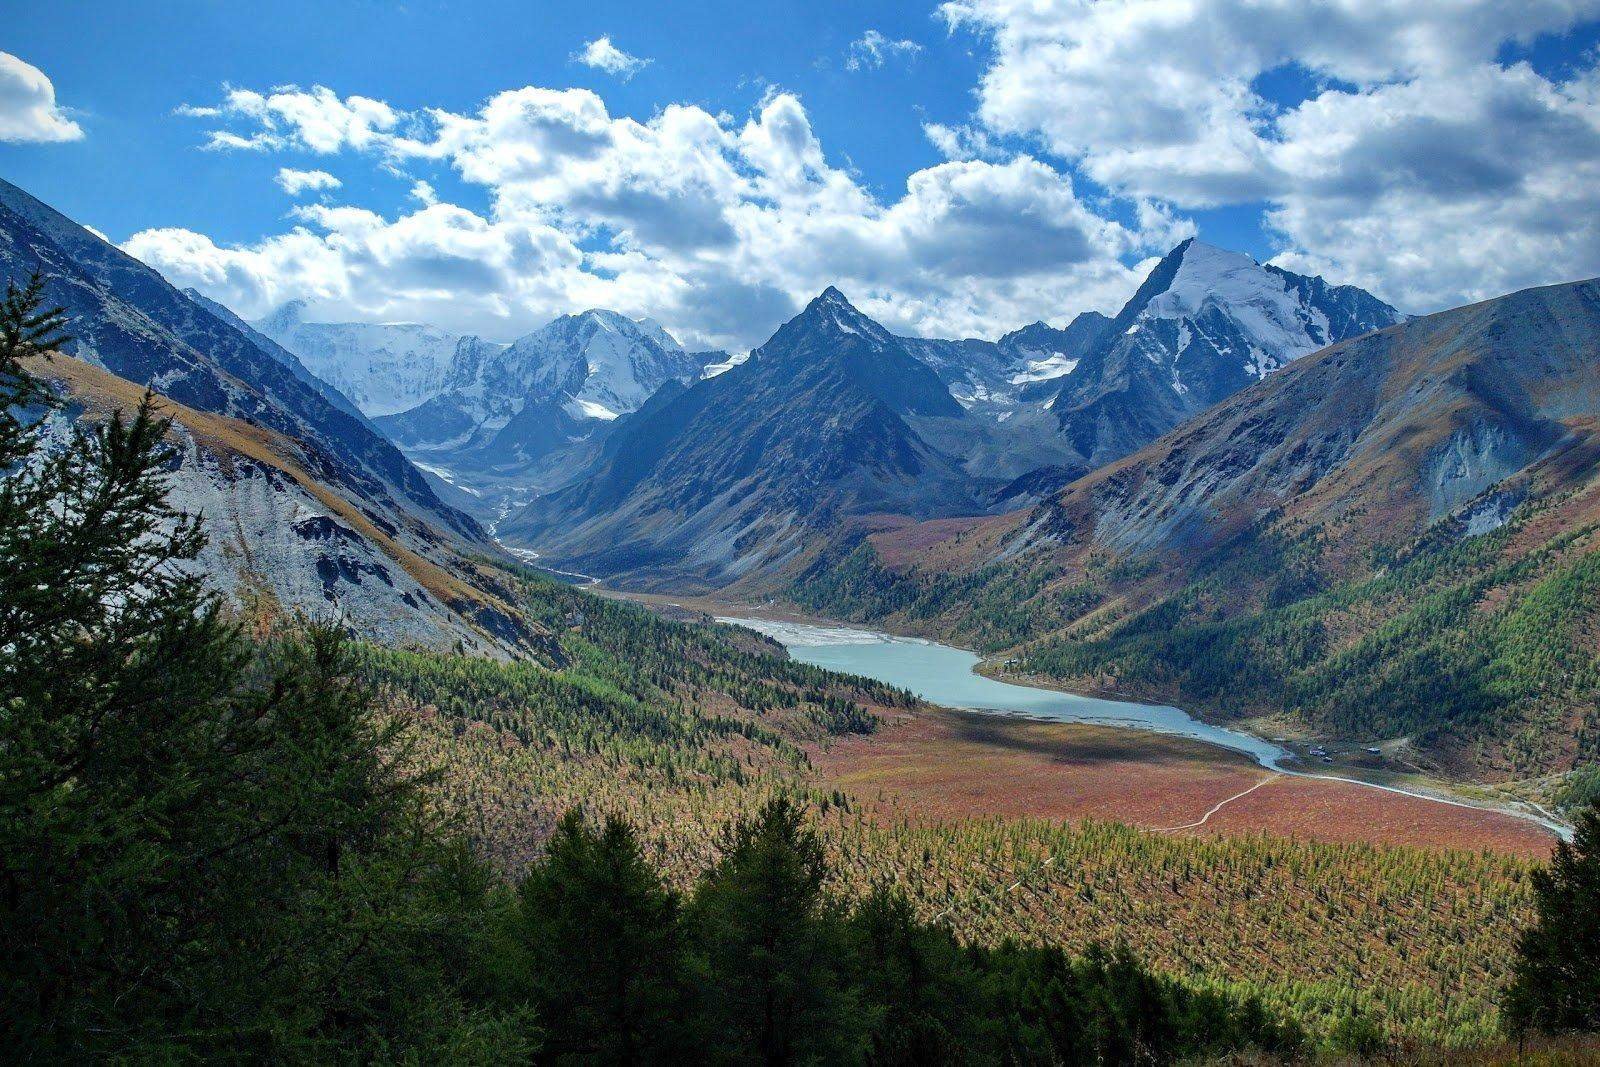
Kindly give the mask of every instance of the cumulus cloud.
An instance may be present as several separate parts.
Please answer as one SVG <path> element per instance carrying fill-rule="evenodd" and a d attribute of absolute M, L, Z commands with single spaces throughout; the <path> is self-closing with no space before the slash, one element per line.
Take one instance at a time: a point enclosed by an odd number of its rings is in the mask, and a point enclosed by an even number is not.
<path fill-rule="evenodd" d="M 652 60 L 635 56 L 618 49 L 612 42 L 609 36 L 603 36 L 586 43 L 582 49 L 573 56 L 574 61 L 597 70 L 628 80 L 649 64 Z"/>
<path fill-rule="evenodd" d="M 1283 240 L 1283 262 L 1318 267 L 1420 310 L 1595 271 L 1600 261 L 1591 188 L 1600 150 L 1594 70 L 1562 83 L 1500 60 L 1506 42 L 1526 42 L 1600 15 L 1600 0 L 1334 0 L 1312 3 L 1271 0 L 951 0 L 939 9 L 951 27 L 976 29 L 994 49 L 978 90 L 977 119 L 991 135 L 1031 138 L 1119 194 L 1186 209 L 1266 202 L 1268 223 Z M 1262 91 L 1262 80 L 1285 76 L 1305 89 L 1289 100 Z M 929 132 L 947 155 L 963 154 L 960 140 Z"/>
<path fill-rule="evenodd" d="M 859 38 L 850 43 L 844 64 L 848 70 L 857 71 L 882 68 L 890 60 L 913 60 L 923 49 L 921 45 L 909 39 L 892 39 L 875 29 L 869 29 Z"/>
<path fill-rule="evenodd" d="M 894 328 L 931 335 L 991 335 L 1038 318 L 1060 319 L 1087 306 L 1111 308 L 1138 283 L 1123 261 L 1163 249 L 1181 228 L 1159 210 L 1140 210 L 1131 224 L 1104 218 L 1081 199 L 1070 173 L 1022 153 L 1007 159 L 957 159 L 914 173 L 896 198 L 882 199 L 830 160 L 799 98 L 772 91 L 743 119 L 686 105 L 667 106 L 644 121 L 613 114 L 592 90 L 526 87 L 497 94 L 473 112 L 400 113 L 375 100 L 354 104 L 325 90 L 227 91 L 210 134 L 252 142 L 267 136 L 301 150 L 361 152 L 384 166 L 443 165 L 488 194 L 488 210 L 478 212 L 443 202 L 426 182 L 413 187 L 417 207 L 388 217 L 356 206 L 303 205 L 292 232 L 230 249 L 185 231 L 155 230 L 135 235 L 124 247 L 164 271 L 251 315 L 299 295 L 358 318 L 409 318 L 506 338 L 574 308 L 601 306 L 655 317 L 693 343 L 742 347 L 762 341 L 783 318 L 828 284 L 839 284 L 861 305 Z"/>
<path fill-rule="evenodd" d="M 57 105 L 53 83 L 42 71 L 11 54 L 0 51 L 0 142 L 61 142 L 82 139 L 84 130 Z"/>
<path fill-rule="evenodd" d="M 285 167 L 278 170 L 275 181 L 289 196 L 297 196 L 306 191 L 325 191 L 341 188 L 342 181 L 324 170 L 301 170 Z"/>
<path fill-rule="evenodd" d="M 1284 141 L 1274 154 L 1292 183 L 1275 200 L 1267 222 L 1292 242 L 1288 259 L 1382 288 L 1414 308 L 1430 309 L 1521 288 L 1600 273 L 1600 80 L 1594 73 L 1566 85 L 1553 84 L 1521 64 L 1507 69 L 1479 65 L 1447 78 L 1384 86 L 1365 93 L 1328 93 L 1284 117 Z"/>

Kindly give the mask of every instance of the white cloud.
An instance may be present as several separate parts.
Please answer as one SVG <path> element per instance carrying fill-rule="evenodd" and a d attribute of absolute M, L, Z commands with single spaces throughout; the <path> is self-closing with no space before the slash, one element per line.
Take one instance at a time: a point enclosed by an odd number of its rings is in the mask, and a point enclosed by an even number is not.
<path fill-rule="evenodd" d="M 317 86 L 307 92 L 289 84 L 264 93 L 229 87 L 221 104 L 204 106 L 183 105 L 177 113 L 196 118 L 225 118 L 242 120 L 254 126 L 246 135 L 222 129 L 210 132 L 207 147 L 218 150 L 244 150 L 259 151 L 294 148 L 327 155 L 347 147 L 363 149 L 384 141 L 395 132 L 404 116 L 386 103 L 358 95 L 341 98 L 327 87 Z"/>
<path fill-rule="evenodd" d="M 855 71 L 881 68 L 891 59 L 912 60 L 923 50 L 921 45 L 909 39 L 892 39 L 875 29 L 869 29 L 859 38 L 850 43 L 844 64 L 848 70 Z"/>
<path fill-rule="evenodd" d="M 294 231 L 238 248 L 222 248 L 199 235 L 163 229 L 137 234 L 124 247 L 175 277 L 252 315 L 299 295 L 357 318 L 417 319 L 504 339 L 575 308 L 599 306 L 656 317 L 691 343 L 741 347 L 761 342 L 781 320 L 830 283 L 894 328 L 932 335 L 995 335 L 1026 321 L 1063 318 L 1086 307 L 1113 308 L 1138 282 L 1122 261 L 1164 249 L 1184 228 L 1161 210 L 1139 210 L 1134 225 L 1109 220 L 1081 200 L 1068 173 L 1031 157 L 955 160 L 912 174 L 899 196 L 883 200 L 830 160 L 797 96 L 773 91 L 743 120 L 687 105 L 669 105 L 643 121 L 613 114 L 591 90 L 528 87 L 499 93 L 474 112 L 403 114 L 372 100 L 361 107 L 384 122 L 325 121 L 354 110 L 327 90 L 229 91 L 210 140 L 224 134 L 248 143 L 269 135 L 286 146 L 362 152 L 381 166 L 445 165 L 489 195 L 486 212 L 441 202 L 431 186 L 413 188 L 417 207 L 389 217 L 355 206 L 303 205 Z"/>
<path fill-rule="evenodd" d="M 1413 309 L 1432 309 L 1531 286 L 1600 274 L 1600 79 L 1593 74 L 1566 85 L 1554 85 L 1523 65 L 1506 69 L 1478 64 L 1455 75 L 1380 87 L 1366 93 L 1327 93 L 1285 116 L 1274 157 L 1288 178 L 1266 219 L 1289 243 L 1294 262 L 1377 288 Z"/>
<path fill-rule="evenodd" d="M 299 170 L 285 167 L 278 170 L 275 181 L 289 196 L 296 196 L 306 191 L 321 191 L 337 189 L 342 186 L 342 182 L 332 174 L 321 170 Z"/>
<path fill-rule="evenodd" d="M 84 136 L 82 128 L 57 105 L 53 83 L 43 72 L 13 55 L 0 51 L 0 142 L 60 142 L 78 140 Z"/>
<path fill-rule="evenodd" d="M 922 127 L 925 136 L 948 160 L 990 159 L 1003 158 L 1006 154 L 985 129 L 968 125 L 951 125 L 929 122 Z"/>
<path fill-rule="evenodd" d="M 629 54 L 617 48 L 607 35 L 586 43 L 582 49 L 573 56 L 574 62 L 629 80 L 652 61 Z"/>
<path fill-rule="evenodd" d="M 1600 271 L 1593 178 L 1600 156 L 1594 69 L 1565 85 L 1498 61 L 1503 46 L 1600 16 L 1599 0 L 1322 0 L 951 0 L 939 9 L 952 27 L 972 27 L 991 39 L 994 53 L 979 86 L 977 117 L 989 133 L 1033 139 L 1117 193 L 1184 209 L 1267 202 L 1267 221 L 1287 246 L 1282 261 L 1321 268 L 1419 310 Z M 1301 83 L 1299 97 L 1277 102 L 1259 91 L 1262 75 Z M 929 136 L 948 155 L 972 154 L 961 139 L 930 129 Z"/>

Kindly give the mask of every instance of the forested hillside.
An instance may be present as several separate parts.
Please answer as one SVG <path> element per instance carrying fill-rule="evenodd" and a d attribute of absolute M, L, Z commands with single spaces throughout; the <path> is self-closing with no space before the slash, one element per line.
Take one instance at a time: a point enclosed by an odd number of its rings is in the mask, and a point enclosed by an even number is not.
<path fill-rule="evenodd" d="M 1492 1037 L 1497 1025 L 1495 1005 L 1511 964 L 1505 933 L 1528 916 L 1527 862 L 1506 856 L 1313 843 L 1266 837 L 1199 839 L 1155 835 L 1115 824 L 913 818 L 882 795 L 837 793 L 815 772 L 794 731 L 824 745 L 828 734 L 779 705 L 758 716 L 684 709 L 657 696 L 640 701 L 585 679 L 536 681 L 541 672 L 491 662 L 368 651 L 360 656 L 363 673 L 385 685 L 393 711 L 415 725 L 419 754 L 442 771 L 434 794 L 482 853 L 510 872 L 524 872 L 568 807 L 621 816 L 638 829 L 646 853 L 675 885 L 687 886 L 720 856 L 719 835 L 729 820 L 751 816 L 777 793 L 804 798 L 833 869 L 830 886 L 852 899 L 887 884 L 906 894 L 917 916 L 946 922 L 965 940 L 996 946 L 1008 939 L 1040 944 L 1129 943 L 1139 956 L 1188 982 L 1258 997 L 1323 1038 L 1354 1016 L 1383 1033 L 1457 1044 Z"/>

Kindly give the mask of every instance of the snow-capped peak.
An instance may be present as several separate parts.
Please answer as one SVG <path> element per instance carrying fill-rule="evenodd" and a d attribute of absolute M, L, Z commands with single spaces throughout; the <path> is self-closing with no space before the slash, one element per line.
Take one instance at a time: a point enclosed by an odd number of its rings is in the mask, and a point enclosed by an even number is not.
<path fill-rule="evenodd" d="M 590 309 L 568 318 L 576 321 L 592 323 L 601 329 L 627 336 L 647 338 L 664 349 L 682 351 L 682 345 L 657 322 L 648 316 L 629 318 L 618 312 L 607 309 Z M 558 319 L 544 327 L 549 330 L 563 320 Z"/>
<path fill-rule="evenodd" d="M 888 343 L 892 338 L 884 327 L 854 306 L 838 288 L 830 285 L 816 298 L 811 302 L 796 320 L 814 324 L 823 324 L 834 331 L 861 337 L 876 345 Z"/>
<path fill-rule="evenodd" d="M 1371 323 L 1344 323 L 1336 329 L 1320 296 L 1330 291 L 1325 283 L 1262 265 L 1246 254 L 1191 240 L 1176 248 L 1167 261 L 1178 260 L 1165 289 L 1151 296 L 1123 332 L 1130 337 L 1156 321 L 1176 323 L 1176 336 L 1169 341 L 1162 331 L 1160 347 L 1175 346 L 1169 357 L 1181 358 L 1192 344 L 1202 341 L 1215 350 L 1238 361 L 1248 376 L 1257 379 L 1350 333 L 1399 322 L 1398 312 L 1362 293 L 1371 306 Z M 1154 349 L 1148 355 L 1155 360 L 1162 354 Z"/>
<path fill-rule="evenodd" d="M 306 319 L 308 304 L 303 300 L 292 300 L 252 325 L 298 357 L 309 371 L 350 398 L 364 414 L 373 417 L 404 411 L 436 394 L 441 388 L 459 338 L 431 325 L 412 323 L 313 322 Z"/>
<path fill-rule="evenodd" d="M 1144 318 L 1180 318 L 1196 316 L 1208 303 L 1230 308 L 1258 308 L 1286 330 L 1298 332 L 1298 301 L 1290 294 L 1283 278 L 1268 271 L 1248 255 L 1194 241 L 1183 251 L 1179 267 L 1165 291 L 1151 299 L 1144 310 Z"/>
<path fill-rule="evenodd" d="M 451 388 L 472 399 L 478 420 L 508 417 L 530 403 L 559 402 L 573 418 L 609 420 L 636 409 L 669 379 L 689 380 L 701 373 L 701 367 L 663 327 L 648 318 L 634 319 L 609 309 L 590 309 L 577 314 L 562 316 L 467 367 L 468 356 L 457 357 L 460 365 L 449 378 Z"/>

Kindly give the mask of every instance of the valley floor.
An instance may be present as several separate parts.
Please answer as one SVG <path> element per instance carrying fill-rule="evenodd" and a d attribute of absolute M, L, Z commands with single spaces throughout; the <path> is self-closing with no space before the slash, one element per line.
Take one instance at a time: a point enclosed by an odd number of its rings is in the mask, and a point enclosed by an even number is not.
<path fill-rule="evenodd" d="M 1351 784 L 1275 774 L 1234 753 L 1181 738 L 1110 727 L 1044 722 L 936 708 L 890 716 L 877 734 L 835 740 L 812 753 L 813 762 L 829 785 L 864 798 L 890 798 L 900 812 L 937 819 L 977 816 L 1111 819 L 1149 830 L 1188 834 L 1231 835 L 1268 832 L 1324 841 L 1492 850 L 1542 859 L 1553 847 L 1554 837 L 1535 823 L 1491 810 L 1452 805 Z"/>
<path fill-rule="evenodd" d="M 1113 820 L 1151 831 L 1199 835 L 1286 834 L 1317 841 L 1488 850 L 1535 858 L 1547 856 L 1556 839 L 1548 828 L 1510 813 L 1450 802 L 1443 784 L 1344 767 L 1341 772 L 1369 783 L 1273 773 L 1243 755 L 1189 739 L 1127 729 L 934 708 L 889 715 L 877 733 L 831 740 L 810 753 L 826 784 L 867 800 L 885 799 L 901 814 L 936 819 L 982 816 Z M 733 605 L 705 598 L 607 592 L 611 595 L 644 603 L 667 615 L 752 615 L 785 621 L 844 625 L 774 605 Z M 1372 787 L 1372 783 L 1439 796 L 1440 800 Z"/>

